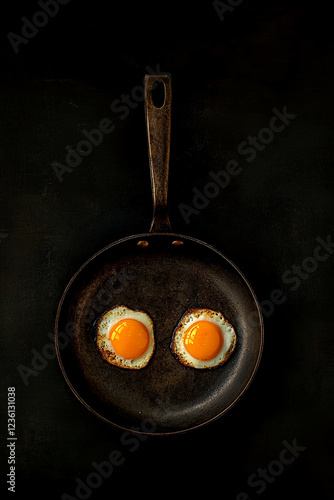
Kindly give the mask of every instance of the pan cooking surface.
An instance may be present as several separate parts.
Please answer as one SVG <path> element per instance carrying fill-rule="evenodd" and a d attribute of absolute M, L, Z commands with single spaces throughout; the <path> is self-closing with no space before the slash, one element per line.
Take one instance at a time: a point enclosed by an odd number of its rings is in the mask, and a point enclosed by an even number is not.
<path fill-rule="evenodd" d="M 64 332 L 72 324 L 72 332 L 64 349 L 57 340 L 58 357 L 64 374 L 72 390 L 87 407 L 105 420 L 123 428 L 150 422 L 156 433 L 169 433 L 178 432 L 199 426 L 224 413 L 240 396 L 248 386 L 256 370 L 260 358 L 262 346 L 262 321 L 257 302 L 246 280 L 231 262 L 211 247 L 192 238 L 170 234 L 145 234 L 127 238 L 105 248 L 84 265 L 69 283 L 58 310 L 56 332 Z M 235 328 L 237 336 L 237 344 L 234 352 L 225 365 L 210 370 L 197 370 L 182 365 L 171 353 L 170 344 L 174 329 L 184 312 L 191 308 L 206 308 L 220 311 Z M 111 365 L 102 359 L 95 344 L 94 322 L 106 311 L 116 305 L 123 305 L 146 312 L 153 319 L 156 344 L 154 355 L 147 367 L 140 370 L 126 370 Z M 173 245 L 173 240 L 181 240 L 184 245 Z M 137 246 L 138 241 L 147 241 L 148 245 Z"/>

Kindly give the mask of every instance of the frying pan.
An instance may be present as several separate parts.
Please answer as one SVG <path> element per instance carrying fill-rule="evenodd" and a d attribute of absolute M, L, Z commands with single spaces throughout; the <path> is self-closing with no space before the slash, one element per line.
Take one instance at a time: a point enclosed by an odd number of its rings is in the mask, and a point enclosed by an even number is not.
<path fill-rule="evenodd" d="M 120 428 L 145 434 L 175 434 L 197 428 L 220 417 L 234 405 L 250 385 L 259 364 L 263 345 L 263 322 L 259 304 L 248 282 L 238 268 L 215 248 L 197 239 L 172 232 L 167 210 L 167 196 L 170 144 L 171 112 L 171 77 L 167 75 L 145 75 L 145 109 L 148 137 L 150 167 L 154 209 L 150 232 L 130 236 L 108 245 L 86 261 L 69 282 L 60 300 L 56 316 L 55 333 L 56 352 L 63 375 L 75 395 L 91 411 L 103 420 Z M 170 344 L 174 329 L 185 311 L 194 308 L 206 308 L 221 312 L 236 329 L 237 343 L 234 352 L 224 365 L 211 369 L 196 369 L 182 365 L 171 353 Z M 156 345 L 154 354 L 148 365 L 141 370 L 130 370 L 114 366 L 103 360 L 95 344 L 94 321 L 114 305 L 124 305 L 129 308 L 145 311 L 153 320 Z M 158 81 L 164 85 L 164 104 L 159 108 L 153 103 L 152 88 Z"/>

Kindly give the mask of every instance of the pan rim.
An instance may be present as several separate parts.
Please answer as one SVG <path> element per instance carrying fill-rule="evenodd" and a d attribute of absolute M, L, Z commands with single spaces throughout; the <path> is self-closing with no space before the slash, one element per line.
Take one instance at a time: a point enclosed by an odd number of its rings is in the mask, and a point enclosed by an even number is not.
<path fill-rule="evenodd" d="M 147 232 L 132 235 L 122 238 L 102 248 L 85 261 L 79 268 L 69 281 L 60 298 L 57 309 L 55 323 L 55 348 L 58 362 L 65 380 L 71 390 L 78 400 L 92 413 L 106 423 L 121 430 L 131 432 L 135 434 L 140 434 L 152 436 L 161 436 L 183 434 L 190 431 L 195 430 L 207 425 L 220 418 L 236 404 L 248 389 L 256 374 L 262 357 L 264 344 L 264 321 L 259 302 L 252 287 L 247 279 L 240 269 L 225 255 L 210 244 L 191 236 L 181 234 L 172 232 Z M 234 401 L 223 410 L 216 415 L 204 421 L 186 428 L 164 432 L 160 431 L 146 432 L 142 430 L 137 431 L 112 421 L 102 415 L 86 402 L 77 391 L 70 380 L 67 374 L 61 358 L 61 351 L 58 340 L 59 326 L 59 320 L 63 303 L 69 289 L 77 277 L 90 262 L 109 249 L 117 245 L 133 239 L 151 238 L 156 236 L 161 236 L 172 237 L 179 240 L 185 239 L 204 246 L 217 254 L 229 263 L 240 276 L 245 284 L 248 288 L 254 301 L 258 314 L 260 325 L 259 331 L 260 335 L 260 339 L 258 355 L 252 371 L 245 385 Z"/>

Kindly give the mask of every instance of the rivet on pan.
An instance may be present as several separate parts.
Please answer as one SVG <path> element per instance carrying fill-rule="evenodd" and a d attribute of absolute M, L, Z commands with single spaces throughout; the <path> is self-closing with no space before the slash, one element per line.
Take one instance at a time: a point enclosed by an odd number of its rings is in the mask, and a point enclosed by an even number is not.
<path fill-rule="evenodd" d="M 177 246 L 182 246 L 184 243 L 182 241 L 178 240 L 174 240 L 172 243 L 172 245 Z"/>
<path fill-rule="evenodd" d="M 148 246 L 150 244 L 147 241 L 143 240 L 142 240 L 138 242 L 137 245 L 138 246 L 144 248 Z"/>

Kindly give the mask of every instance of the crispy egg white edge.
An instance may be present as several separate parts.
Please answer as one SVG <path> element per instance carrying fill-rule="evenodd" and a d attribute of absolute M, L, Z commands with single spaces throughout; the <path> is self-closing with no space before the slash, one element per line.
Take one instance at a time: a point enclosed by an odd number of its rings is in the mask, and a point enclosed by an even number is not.
<path fill-rule="evenodd" d="M 172 350 L 182 364 L 195 368 L 201 369 L 208 368 L 213 368 L 217 366 L 220 366 L 225 363 L 232 353 L 236 344 L 236 334 L 233 327 L 224 317 L 221 313 L 208 309 L 203 308 L 201 309 L 190 309 L 183 315 L 174 332 L 171 346 Z M 199 321 L 203 321 L 203 320 L 211 322 L 219 327 L 222 332 L 224 340 L 222 349 L 213 359 L 204 361 L 199 360 L 193 357 L 184 347 L 183 339 L 186 332 L 191 325 Z"/>
<path fill-rule="evenodd" d="M 145 312 L 138 310 L 133 310 L 122 305 L 114 307 L 102 315 L 96 323 L 96 342 L 102 357 L 115 366 L 126 368 L 139 369 L 145 367 L 152 357 L 155 345 L 153 321 Z M 149 344 L 147 349 L 143 355 L 132 360 L 123 358 L 116 353 L 109 338 L 109 332 L 112 326 L 125 318 L 138 320 L 146 327 L 149 333 Z M 103 332 L 100 332 L 102 326 Z"/>

